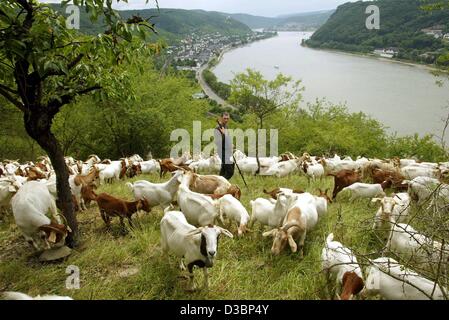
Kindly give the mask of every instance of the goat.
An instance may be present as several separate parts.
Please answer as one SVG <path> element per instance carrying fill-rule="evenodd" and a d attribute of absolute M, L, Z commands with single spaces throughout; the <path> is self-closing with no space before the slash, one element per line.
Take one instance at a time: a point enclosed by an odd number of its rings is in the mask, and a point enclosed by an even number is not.
<path fill-rule="evenodd" d="M 289 197 L 290 203 L 286 206 L 288 211 L 283 221 L 282 226 L 272 230 L 263 233 L 264 237 L 272 236 L 274 238 L 271 250 L 272 254 L 277 255 L 285 248 L 288 242 L 292 252 L 298 252 L 298 246 L 296 242 L 299 239 L 299 247 L 300 257 L 303 258 L 303 249 L 307 231 L 309 231 L 315 226 L 318 221 L 318 215 L 314 200 L 312 200 L 307 196 L 311 194 L 306 194 L 296 195 L 293 194 L 284 196 Z M 294 204 L 290 205 L 290 204 L 292 200 Z M 281 199 L 281 195 L 277 200 Z"/>
<path fill-rule="evenodd" d="M 210 225 L 214 224 L 219 215 L 219 208 L 218 203 L 206 195 L 192 191 L 188 187 L 191 183 L 193 172 L 187 172 L 178 178 L 180 182 L 178 193 L 178 203 L 181 210 L 186 217 L 187 221 L 192 224 L 202 226 Z"/>
<path fill-rule="evenodd" d="M 91 201 L 95 201 L 97 197 L 97 195 L 94 190 L 97 187 L 93 184 L 88 184 L 90 185 L 83 185 L 81 189 L 81 195 L 84 203 L 86 207 L 89 207 L 91 202 Z"/>
<path fill-rule="evenodd" d="M 416 272 L 401 265 L 395 260 L 391 258 L 384 257 L 373 260 L 367 270 L 368 275 L 365 282 L 365 289 L 360 293 L 364 296 L 371 296 L 379 294 L 382 297 L 389 300 L 414 300 L 441 299 L 445 298 L 443 291 L 444 289 L 432 281 L 421 276 Z"/>
<path fill-rule="evenodd" d="M 163 253 L 171 252 L 185 261 L 188 269 L 190 282 L 189 289 L 191 291 L 195 290 L 194 283 L 193 267 L 196 266 L 203 269 L 205 278 L 203 287 L 208 288 L 208 273 L 207 268 L 213 267 L 215 258 L 217 253 L 218 238 L 221 233 L 233 239 L 233 235 L 227 230 L 217 226 L 210 225 L 197 228 L 188 223 L 182 212 L 176 211 L 166 211 L 160 223 L 161 233 L 161 245 Z M 182 260 L 180 265 L 185 268 Z"/>
<path fill-rule="evenodd" d="M 349 201 L 353 201 L 358 198 L 372 198 L 380 196 L 386 197 L 385 190 L 390 187 L 392 183 L 390 179 L 380 184 L 353 183 L 353 184 L 349 186 L 342 189 L 342 193 L 348 190 L 352 193 Z"/>
<path fill-rule="evenodd" d="M 400 222 L 404 222 L 408 214 L 409 209 L 410 205 L 410 196 L 406 193 L 395 194 L 393 197 L 373 198 L 371 202 L 374 203 L 380 202 L 381 206 L 376 213 L 373 229 L 377 229 L 390 230 L 392 223 Z"/>
<path fill-rule="evenodd" d="M 0 296 L 5 300 L 74 300 L 70 297 L 66 296 L 49 295 L 45 295 L 41 296 L 39 295 L 35 297 L 34 298 L 26 294 L 19 292 L 3 292 Z"/>
<path fill-rule="evenodd" d="M 297 189 L 281 188 L 276 188 L 271 191 L 267 191 L 266 189 L 263 189 L 263 193 L 270 195 L 271 198 L 275 200 L 277 199 L 278 194 L 282 192 L 285 193 L 295 193 L 300 194 L 305 192 L 301 189 Z"/>
<path fill-rule="evenodd" d="M 447 267 L 449 256 L 449 245 L 444 246 L 439 242 L 429 238 L 421 234 L 408 224 L 403 224 L 399 223 L 394 225 L 391 229 L 391 232 L 386 245 L 387 250 L 394 252 L 403 258 L 410 259 L 421 267 L 427 267 L 437 269 L 441 262 L 443 266 Z"/>
<path fill-rule="evenodd" d="M 334 200 L 339 192 L 344 188 L 349 186 L 357 182 L 361 182 L 361 178 L 359 173 L 355 171 L 351 170 L 342 170 L 338 172 L 334 174 L 335 173 L 328 173 L 327 176 L 333 176 L 334 178 L 334 188 L 332 198 L 332 200 Z"/>
<path fill-rule="evenodd" d="M 218 199 L 219 215 L 221 219 L 222 223 L 224 223 L 224 216 L 228 218 L 233 220 L 238 223 L 238 236 L 241 236 L 248 231 L 247 227 L 250 217 L 245 207 L 241 203 L 240 201 L 235 198 L 231 195 L 228 194 Z"/>
<path fill-rule="evenodd" d="M 36 181 L 30 181 L 21 187 L 11 200 L 12 208 L 16 224 L 24 236 L 25 240 L 36 248 L 36 250 L 40 250 L 43 241 L 44 249 L 50 249 L 50 244 L 58 245 L 62 243 L 71 230 L 60 222 L 54 197 L 50 193 L 46 185 Z M 49 211 L 51 214 L 51 219 L 46 216 Z"/>
<path fill-rule="evenodd" d="M 249 227 L 251 228 L 256 221 L 262 225 L 266 225 L 272 228 L 277 228 L 281 226 L 284 219 L 287 213 L 289 207 L 293 202 L 295 198 L 295 195 L 290 193 L 287 194 L 281 193 L 274 204 L 268 200 L 259 198 L 251 202 L 252 210 L 252 214 L 250 220 Z"/>
<path fill-rule="evenodd" d="M 7 177 L 9 178 L 1 178 L 0 181 L 0 214 L 4 211 L 9 210 L 10 206 L 11 199 L 14 195 L 20 188 L 22 184 L 11 177 Z"/>
<path fill-rule="evenodd" d="M 137 181 L 133 184 L 127 182 L 126 184 L 133 193 L 136 200 L 143 199 L 145 198 L 147 200 L 150 207 L 154 207 L 158 205 L 164 209 L 170 205 L 175 199 L 179 186 L 180 182 L 178 178 L 182 175 L 182 171 L 177 171 L 170 180 L 163 183 L 152 183 L 145 180 L 141 180 Z"/>
<path fill-rule="evenodd" d="M 337 297 L 342 300 L 349 300 L 363 289 L 364 285 L 363 276 L 360 266 L 358 264 L 357 259 L 353 254 L 351 250 L 345 247 L 339 242 L 333 240 L 334 236 L 332 232 L 326 239 L 326 242 L 321 254 L 322 264 L 322 268 L 329 280 L 331 274 L 335 277 L 337 288 L 341 287 L 341 295 L 337 294 Z"/>
<path fill-rule="evenodd" d="M 140 210 L 143 210 L 150 213 L 151 209 L 146 199 L 142 199 L 135 201 L 131 202 L 122 200 L 105 193 L 101 193 L 96 197 L 96 201 L 98 205 L 101 216 L 103 220 L 108 227 L 110 226 L 111 217 L 118 216 L 120 219 L 121 226 L 124 230 L 124 218 L 127 218 L 130 226 L 133 227 L 132 222 L 132 215 Z"/>

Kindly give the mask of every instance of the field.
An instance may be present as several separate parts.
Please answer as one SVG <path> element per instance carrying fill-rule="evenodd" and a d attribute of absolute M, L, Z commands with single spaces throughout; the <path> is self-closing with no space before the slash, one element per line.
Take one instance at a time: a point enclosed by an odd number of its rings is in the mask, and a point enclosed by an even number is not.
<path fill-rule="evenodd" d="M 154 208 L 150 214 L 140 214 L 134 217 L 135 229 L 128 229 L 126 235 L 122 232 L 117 218 L 112 220 L 112 230 L 107 230 L 95 204 L 85 212 L 77 213 L 82 235 L 82 245 L 63 261 L 58 263 L 40 263 L 20 234 L 11 216 L 0 222 L 0 291 L 20 291 L 31 295 L 44 294 L 70 295 L 75 299 L 297 299 L 330 299 L 331 295 L 327 289 L 326 280 L 321 271 L 320 255 L 326 236 L 333 231 L 336 240 L 353 249 L 361 262 L 366 258 L 378 258 L 383 245 L 371 228 L 377 207 L 368 200 L 361 200 L 351 204 L 343 194 L 339 201 L 330 205 L 327 215 L 319 221 L 317 227 L 307 235 L 303 259 L 287 250 L 277 257 L 271 255 L 271 238 L 262 238 L 262 228 L 256 224 L 251 232 L 242 238 L 220 237 L 217 257 L 214 267 L 210 269 L 210 282 L 209 291 L 202 290 L 192 293 L 186 293 L 187 281 L 180 277 L 179 260 L 171 255 L 168 261 L 161 253 L 159 222 L 163 214 L 160 208 Z M 261 190 L 281 187 L 302 188 L 312 193 L 316 193 L 317 188 L 332 188 L 334 182 L 329 178 L 309 183 L 305 177 L 295 175 L 285 178 L 245 176 L 250 188 L 245 188 L 237 173 L 230 182 L 242 186 L 242 202 L 251 214 L 249 201 L 258 197 L 266 197 Z M 97 190 L 128 199 L 133 198 L 124 181 L 102 186 Z M 80 290 L 68 290 L 65 286 L 67 276 L 66 269 L 70 264 L 80 268 Z M 157 175 L 142 175 L 128 181 L 146 179 L 157 182 L 161 180 Z M 195 269 L 195 281 L 200 288 L 203 282 L 203 273 Z"/>

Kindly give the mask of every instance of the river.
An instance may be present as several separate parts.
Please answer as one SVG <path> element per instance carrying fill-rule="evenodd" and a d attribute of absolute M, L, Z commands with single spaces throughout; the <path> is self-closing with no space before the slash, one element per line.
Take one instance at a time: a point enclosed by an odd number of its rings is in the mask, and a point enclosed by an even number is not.
<path fill-rule="evenodd" d="M 418 133 L 422 135 L 429 133 L 440 135 L 443 127 L 442 118 L 448 113 L 449 99 L 449 88 L 436 86 L 437 78 L 431 74 L 428 67 L 407 64 L 333 51 L 317 50 L 300 46 L 301 39 L 310 37 L 312 33 L 294 32 L 280 32 L 277 37 L 252 43 L 225 53 L 221 61 L 213 70 L 220 81 L 228 83 L 233 77 L 235 73 L 242 72 L 247 68 L 259 70 L 266 78 L 272 79 L 280 72 L 302 81 L 305 87 L 302 106 L 317 99 L 325 98 L 332 103 L 345 103 L 350 111 L 356 112 L 361 111 L 380 121 L 389 128 L 389 132 L 404 135 Z M 445 140 L 449 142 L 449 136 Z"/>

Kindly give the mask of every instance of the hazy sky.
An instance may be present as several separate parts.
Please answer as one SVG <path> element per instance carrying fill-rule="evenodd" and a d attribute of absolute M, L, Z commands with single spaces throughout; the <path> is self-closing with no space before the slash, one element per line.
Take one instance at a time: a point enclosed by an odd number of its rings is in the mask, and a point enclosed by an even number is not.
<path fill-rule="evenodd" d="M 284 14 L 333 9 L 340 5 L 351 0 L 159 0 L 159 7 L 164 8 L 202 9 L 210 11 L 219 11 L 233 13 L 246 13 L 265 16 L 274 16 Z M 128 0 L 128 4 L 121 2 L 115 7 L 119 9 L 138 9 L 155 7 L 155 0 L 150 0 L 146 6 L 144 0 Z M 61 2 L 57 0 L 41 0 L 41 2 Z"/>

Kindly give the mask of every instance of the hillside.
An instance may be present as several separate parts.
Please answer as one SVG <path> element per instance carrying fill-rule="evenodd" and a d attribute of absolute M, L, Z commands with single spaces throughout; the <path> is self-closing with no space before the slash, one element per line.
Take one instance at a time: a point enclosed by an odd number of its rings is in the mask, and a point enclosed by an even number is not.
<path fill-rule="evenodd" d="M 316 12 L 302 13 L 276 17 L 265 17 L 246 14 L 229 14 L 223 13 L 223 14 L 243 23 L 253 29 L 264 28 L 281 31 L 282 30 L 305 30 L 316 29 L 323 25 L 333 12 L 334 11 L 320 11 Z"/>
<path fill-rule="evenodd" d="M 322 27 L 314 33 L 312 37 L 305 43 L 310 47 L 335 49 L 359 52 L 371 52 L 377 48 L 395 48 L 399 53 L 396 57 L 411 60 L 432 63 L 449 50 L 449 43 L 431 35 L 426 34 L 420 30 L 428 28 L 440 29 L 442 34 L 449 33 L 449 10 L 428 12 L 421 9 L 422 2 L 418 0 L 380 0 L 378 1 L 347 3 L 338 7 L 336 11 Z M 380 9 L 381 15 L 380 24 L 380 30 L 368 30 L 365 25 L 368 15 L 364 13 L 369 4 L 376 4 Z"/>
<path fill-rule="evenodd" d="M 158 33 L 169 41 L 178 39 L 190 34 L 204 34 L 219 33 L 223 35 L 239 35 L 251 33 L 251 29 L 244 24 L 234 19 L 222 15 L 218 13 L 199 10 L 165 9 L 148 9 L 144 10 L 127 10 L 119 11 L 120 15 L 125 19 L 135 16 L 139 16 L 145 19 L 152 17 L 150 21 L 155 24 L 156 29 Z M 104 24 L 100 22 L 92 23 L 85 12 L 81 9 L 81 31 L 91 34 L 96 34 L 105 30 Z M 51 4 L 54 9 L 64 13 L 60 5 Z"/>

